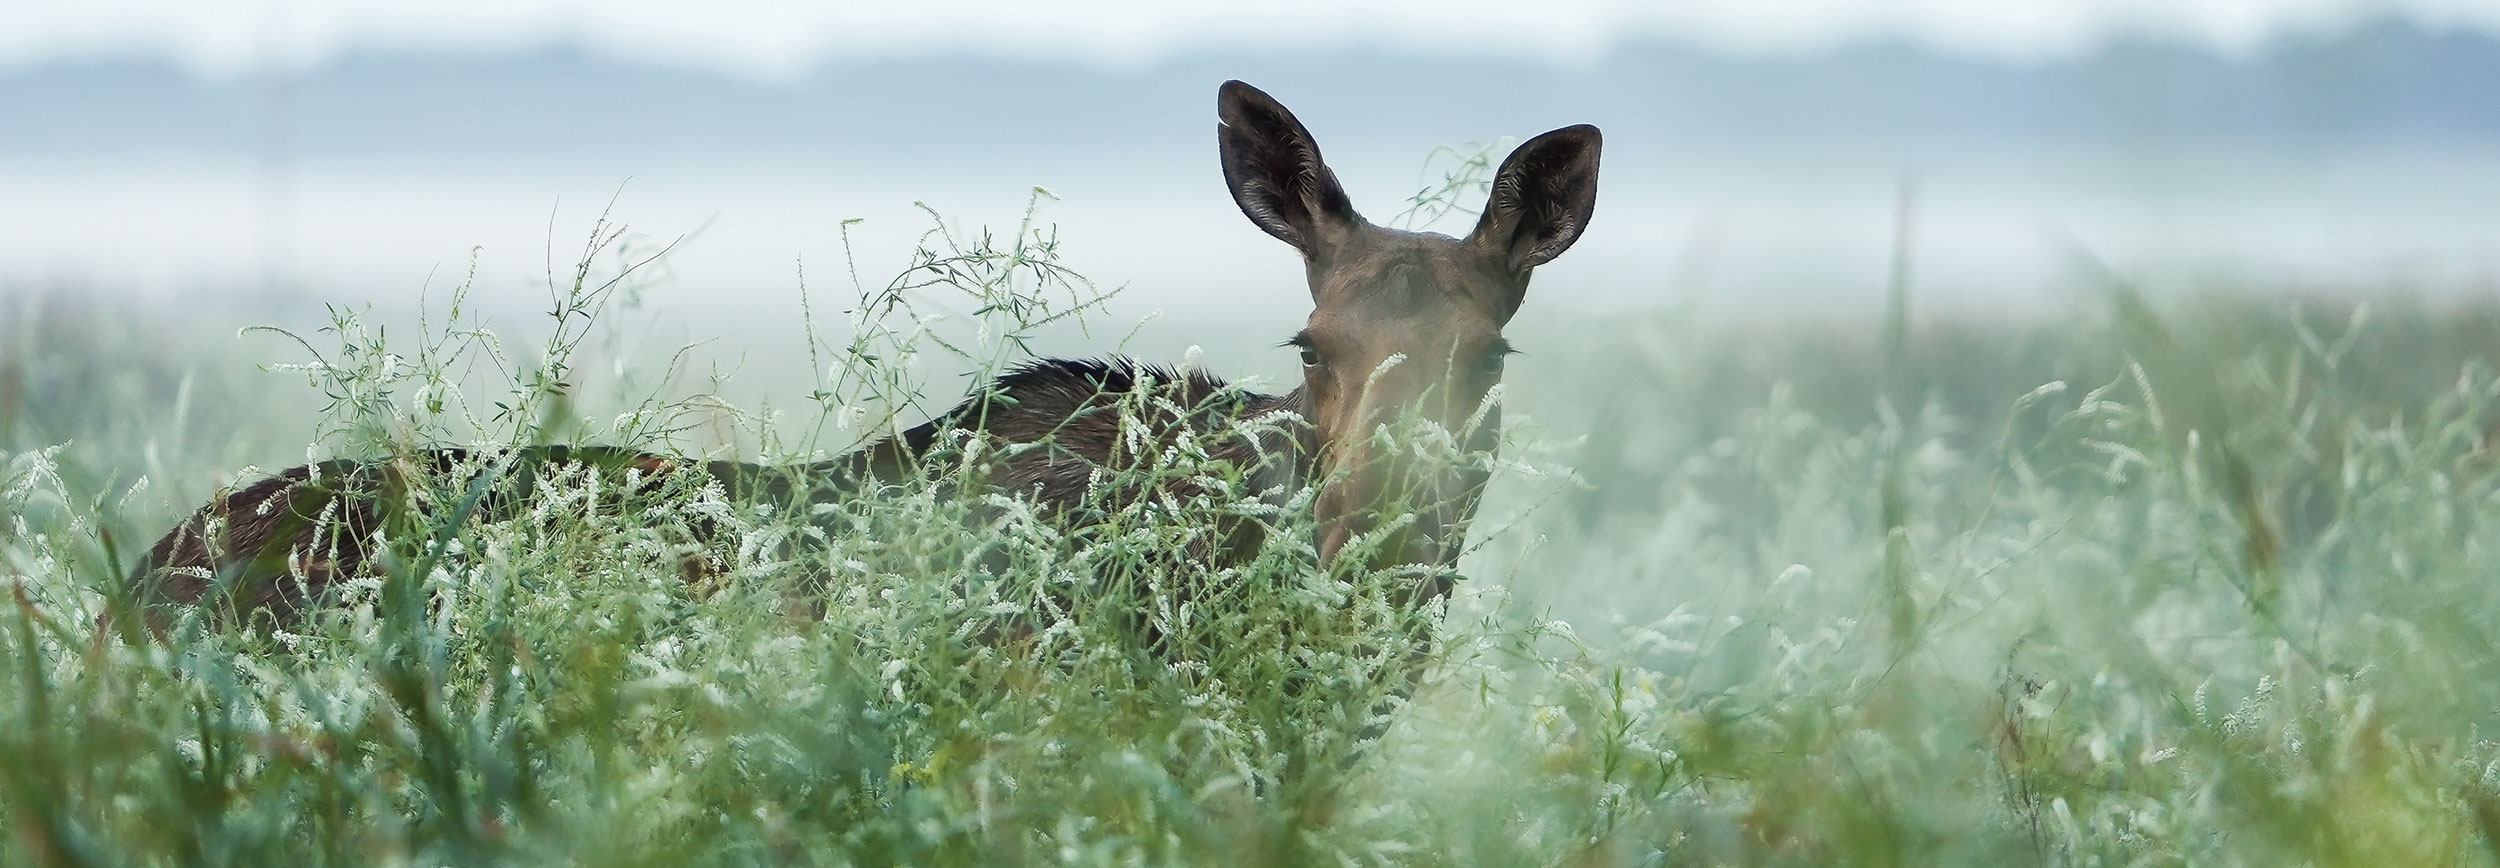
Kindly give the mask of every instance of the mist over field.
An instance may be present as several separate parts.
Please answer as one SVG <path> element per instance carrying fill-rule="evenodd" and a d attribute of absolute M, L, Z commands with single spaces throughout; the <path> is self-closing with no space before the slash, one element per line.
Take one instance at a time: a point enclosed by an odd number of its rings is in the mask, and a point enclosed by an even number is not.
<path fill-rule="evenodd" d="M 0 36 L 0 866 L 344 864 L 887 865 L 2500 865 L 2500 585 L 2500 88 L 2500 20 L 2473 3 L 1672 6 L 1604 3 L 1286 6 L 1249 23 L 1164 4 L 676 9 L 655 2 L 205 7 L 120 0 L 98 13 L 46 8 Z M 1316 366 L 1303 261 L 1233 203 L 1216 159 L 1216 88 L 1229 78 L 1260 86 L 1306 123 L 1364 216 L 1463 235 L 1513 145 L 1570 123 L 1604 130 L 1602 181 L 1588 232 L 1536 275 L 1489 368 L 1500 384 L 1464 424 L 1401 419 L 1344 441 L 1490 478 L 1455 563 L 1367 562 L 1399 536 L 1366 532 L 1332 562 L 1321 479 L 1266 484 L 1236 448 L 1299 418 L 1220 390 L 1197 408 L 1141 379 L 1074 508 L 979 482 L 1030 445 L 942 435 L 889 480 L 848 477 L 849 449 L 933 417 L 1031 357 L 1128 355 L 1285 392 Z M 161 569 L 149 546 L 274 526 L 308 541 L 254 560 Z M 319 600 L 292 621 L 243 606 L 256 569 Z M 202 596 L 177 607 L 149 595 L 187 580 Z M 1498 452 L 1469 444 L 1498 405 Z M 1440 510 L 1404 495 L 1390 527 Z M 1205 429 L 1139 424 L 1203 409 Z"/>
<path fill-rule="evenodd" d="M 1904 177 L 1913 180 L 1919 290 L 1927 310 L 2037 311 L 2065 304 L 2080 258 L 2167 283 L 2216 277 L 2325 288 L 2389 284 L 2447 293 L 2489 282 L 2500 192 L 2500 97 L 2475 84 L 2500 74 L 2500 40 L 2388 20 L 2328 33 L 2290 33 L 2232 55 L 2160 35 L 2126 36 L 2072 58 L 1970 57 L 1877 38 L 1810 54 L 1758 55 L 1664 41 L 1632 42 L 1571 65 L 1407 51 L 1223 51 L 1110 69 L 1052 60 L 939 55 L 818 63 L 803 74 L 768 80 L 561 48 L 465 52 L 362 49 L 304 69 L 200 76 L 156 60 L 108 56 L 0 70 L 0 274 L 10 287 L 62 284 L 201 305 L 279 298 L 407 303 L 429 279 L 463 272 L 474 247 L 488 305 L 544 283 L 549 242 L 576 238 L 612 197 L 618 217 L 655 242 L 689 236 L 656 303 L 707 318 L 719 336 L 768 325 L 795 294 L 802 261 L 829 275 L 843 259 L 838 227 L 850 218 L 865 271 L 890 271 L 928 224 L 921 201 L 963 227 L 1012 221 L 1036 185 L 1059 198 L 1043 210 L 1087 275 L 1127 290 L 1121 309 L 1190 321 L 1289 316 L 1299 305 L 1292 255 L 1245 228 L 1216 174 L 1209 103 L 1215 82 L 1241 77 L 1278 94 L 1306 118 L 1366 213 L 1386 216 L 1419 187 L 1434 146 L 1516 139 L 1568 123 L 1598 123 L 1609 135 L 1603 215 L 1579 250 L 1542 280 L 1570 288 L 1539 300 L 1592 313 L 1691 306 L 1733 313 L 1879 308 Z"/>

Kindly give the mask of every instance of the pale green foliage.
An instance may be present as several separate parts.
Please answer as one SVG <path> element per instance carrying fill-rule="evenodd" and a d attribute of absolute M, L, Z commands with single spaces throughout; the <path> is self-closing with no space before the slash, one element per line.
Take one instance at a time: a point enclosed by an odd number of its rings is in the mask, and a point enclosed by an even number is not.
<path fill-rule="evenodd" d="M 1449 612 L 1401 612 L 1390 601 L 1411 576 L 1312 570 L 1305 491 L 1272 508 L 1185 441 L 1111 481 L 1195 479 L 1209 495 L 1109 504 L 1098 522 L 1071 528 L 1012 498 L 921 483 L 796 511 L 737 500 L 705 477 L 557 473 L 504 522 L 455 521 L 484 489 L 427 487 L 385 570 L 339 607 L 281 633 L 180 621 L 165 642 L 95 626 L 132 548 L 200 492 L 132 488 L 114 462 L 208 475 L 217 453 L 142 460 L 150 414 L 49 404 L 33 410 L 123 433 L 59 445 L 8 429 L 0 563 L 0 863 L 40 865 L 351 864 L 2066 865 L 2496 864 L 2500 756 L 2484 727 L 2500 701 L 2493 562 L 2500 492 L 2485 433 L 2494 416 L 2493 312 L 2217 302 L 2153 312 L 2119 292 L 2108 322 L 1925 329 L 1892 353 L 1913 404 L 1878 406 L 1878 347 L 1799 322 L 1736 328 L 1665 315 L 1512 334 L 1530 353 L 1510 377 L 1511 441 Z M 567 361 L 631 262 L 574 275 L 539 358 L 515 364 L 456 310 L 399 355 L 356 315 L 341 315 L 314 376 L 334 401 L 324 442 L 341 454 L 378 454 L 453 438 L 506 446 L 575 438 L 678 451 L 675 401 L 589 398 Z M 861 296 L 848 338 L 819 341 L 818 417 L 788 451 L 802 459 L 913 420 L 928 354 L 977 370 L 1011 361 L 1032 326 L 1101 304 L 1030 220 L 1011 236 L 934 234 L 911 271 Z M 1187 555 L 1221 516 L 1277 525 L 1252 560 L 1219 568 Z M 21 370 L 110 369 L 68 343 L 22 343 Z M 1414 702 L 1397 705 L 1413 634 L 1430 631 Z M 1897 530 L 1882 505 L 1886 474 L 1898 479 Z M 971 449 L 940 454 L 944 467 L 978 467 Z"/>

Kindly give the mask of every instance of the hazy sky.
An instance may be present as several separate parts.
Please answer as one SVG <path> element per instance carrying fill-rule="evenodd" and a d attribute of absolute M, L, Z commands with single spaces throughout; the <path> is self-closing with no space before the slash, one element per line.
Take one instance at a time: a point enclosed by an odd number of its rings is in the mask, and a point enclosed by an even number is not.
<path fill-rule="evenodd" d="M 699 4 L 642 0 L 275 0 L 255 3 L 190 0 L 29 0 L 0 12 L 0 68 L 95 57 L 159 56 L 210 76 L 237 73 L 274 60 L 312 64 L 351 49 L 522 48 L 568 43 L 624 57 L 696 66 L 767 78 L 797 74 L 826 59 L 951 52 L 1071 59 L 1113 65 L 1141 63 L 1208 48 L 1371 47 L 1525 55 L 1568 64 L 1630 39 L 1679 39 L 1733 51 L 1798 52 L 1853 39 L 1900 38 L 1947 51 L 2011 57 L 2053 57 L 2084 50 L 2115 33 L 2148 32 L 2199 41 L 2225 51 L 2242 50 L 2279 34 L 2333 29 L 2365 17 L 2393 13 L 2429 26 L 2500 30 L 2500 4 L 2487 0 L 1572 0 L 1440 0 L 1433 2 L 1290 0 L 1220 3 L 1191 0 L 1051 0 L 1047 2 L 924 0 L 798 4 L 775 0 L 708 0 Z"/>
<path fill-rule="evenodd" d="M 1119 315 L 1288 325 L 1303 309 L 1299 260 L 1244 221 L 1222 192 L 1210 132 L 1214 83 L 1236 75 L 1262 83 L 1311 121 L 1367 212 L 1384 218 L 1426 180 L 1418 165 L 1432 146 L 1592 121 L 1607 128 L 1607 200 L 1585 240 L 1540 276 L 1541 312 L 1693 305 L 1745 309 L 1880 310 L 1906 174 L 1919 178 L 1917 282 L 1926 309 L 2015 307 L 2066 298 L 2079 253 L 2150 283 L 2209 280 L 2298 287 L 2489 288 L 2500 270 L 2500 162 L 2483 90 L 2500 50 L 2451 28 L 2500 38 L 2500 0 L 1665 0 L 1465 0 L 1399 5 L 1331 0 L 1139 0 L 711 2 L 699 8 L 641 0 L 304 0 L 228 3 L 157 0 L 0 0 L 0 119 L 0 209 L 0 287 L 90 286 L 182 300 L 205 327 L 254 320 L 211 310 L 218 298 L 281 297 L 270 309 L 318 317 L 322 303 L 410 302 L 475 270 L 482 297 L 538 305 L 552 237 L 569 245 L 622 190 L 617 216 L 654 240 L 697 236 L 671 257 L 666 302 L 722 321 L 686 327 L 692 339 L 784 325 L 805 264 L 815 290 L 841 295 L 852 250 L 871 284 L 904 268 L 935 206 L 959 227 L 1014 226 L 1034 184 L 1059 194 L 1040 219 L 1063 230 L 1072 265 L 1108 286 L 1130 286 Z M 2300 35 L 2353 38 L 2249 65 L 2089 52 L 2115 35 L 2148 33 L 2229 53 Z M 264 63 L 319 64 L 352 52 L 428 52 L 304 75 L 286 100 L 241 75 Z M 160 57 L 217 80 L 44 65 Z M 1870 38 L 1904 41 L 1989 62 L 1815 49 Z M 957 61 L 966 55 L 1094 62 L 1139 73 Z M 820 63 L 900 57 L 879 76 L 810 75 Z M 1241 337 L 1240 356 L 1289 365 L 1264 326 Z M 926 117 L 927 97 L 983 109 Z M 2395 14 L 2414 28 L 2353 29 Z M 1401 87 L 1346 87 L 1408 73 Z"/>

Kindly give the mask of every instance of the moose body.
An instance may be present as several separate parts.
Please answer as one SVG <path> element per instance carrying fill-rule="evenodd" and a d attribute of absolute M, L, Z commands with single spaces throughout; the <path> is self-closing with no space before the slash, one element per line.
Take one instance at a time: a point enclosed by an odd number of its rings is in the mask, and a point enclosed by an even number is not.
<path fill-rule="evenodd" d="M 1207 376 L 1124 361 L 1038 360 L 1011 371 L 953 410 L 889 439 L 826 462 L 792 465 L 689 461 L 610 447 L 538 447 L 495 457 L 442 448 L 384 461 L 337 460 L 290 469 L 218 497 L 161 538 L 131 575 L 135 596 L 144 603 L 202 604 L 287 619 L 328 598 L 339 581 L 368 570 L 389 506 L 414 473 L 501 472 L 520 478 L 476 510 L 489 521 L 530 497 L 529 479 L 579 466 L 624 470 L 647 486 L 688 474 L 718 482 L 734 496 L 792 503 L 905 477 L 931 451 L 974 437 L 1009 446 L 976 483 L 1031 498 L 1065 520 L 1077 520 L 1084 505 L 1149 493 L 1096 490 L 1103 473 L 1182 436 L 1194 436 L 1213 460 L 1234 464 L 1253 492 L 1290 492 L 1314 486 L 1315 547 L 1324 566 L 1360 551 L 1363 567 L 1454 563 L 1486 479 L 1481 462 L 1432 460 L 1405 432 L 1437 430 L 1443 457 L 1483 457 L 1498 445 L 1498 413 L 1488 402 L 1510 348 L 1500 331 L 1521 305 L 1531 271 L 1575 242 L 1593 213 L 1600 141 L 1594 126 L 1567 127 L 1528 140 L 1504 160 L 1476 229 L 1464 238 L 1375 227 L 1358 215 L 1303 124 L 1268 95 L 1236 80 L 1220 88 L 1218 138 L 1224 178 L 1238 206 L 1257 227 L 1295 247 L 1305 261 L 1315 311 L 1287 343 L 1302 353 L 1304 383 L 1286 395 L 1254 395 Z M 1247 523 L 1215 536 L 1227 543 L 1203 555 L 1221 558 L 1258 544 L 1263 528 Z M 1448 578 L 1417 586 L 1409 602 L 1426 603 L 1448 593 Z"/>
<path fill-rule="evenodd" d="M 1288 396 L 1251 394 L 1201 374 L 1114 360 L 1036 360 L 1000 376 L 987 392 L 890 439 L 833 460 L 788 466 L 728 461 L 695 462 L 617 447 L 542 446 L 501 453 L 442 447 L 377 461 L 334 460 L 290 468 L 220 496 L 158 540 L 132 575 L 145 603 L 216 604 L 235 614 L 265 613 L 284 623 L 333 594 L 338 582 L 368 571 L 377 535 L 415 491 L 462 491 L 484 474 L 498 473 L 473 512 L 480 520 L 502 520 L 527 507 L 543 480 L 573 471 L 625 478 L 620 497 L 677 483 L 717 483 L 726 500 L 788 506 L 846 497 L 866 487 L 903 483 L 931 453 L 970 445 L 949 435 L 979 435 L 994 444 L 1037 444 L 1041 449 L 991 450 L 977 483 L 1028 495 L 1059 513 L 1082 506 L 1104 507 L 1148 492 L 1097 490 L 1096 470 L 1121 468 L 1184 436 L 1206 447 L 1212 460 L 1242 467 L 1251 490 L 1277 492 L 1299 488 L 1312 443 Z M 1243 525 L 1224 535 L 1232 544 L 1206 554 L 1218 557 L 1260 543 L 1256 526 Z M 1121 429 L 1124 421 L 1156 433 L 1153 439 L 1129 446 Z M 1279 421 L 1245 431 L 1239 422 L 1263 418 Z M 704 565 L 688 562 L 689 579 L 704 573 Z"/>

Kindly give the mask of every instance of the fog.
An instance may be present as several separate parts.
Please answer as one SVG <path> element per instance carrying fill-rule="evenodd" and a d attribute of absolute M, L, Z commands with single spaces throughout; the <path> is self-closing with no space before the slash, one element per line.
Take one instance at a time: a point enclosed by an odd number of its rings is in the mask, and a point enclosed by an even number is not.
<path fill-rule="evenodd" d="M 641 299 L 665 339 L 750 345 L 790 331 L 801 288 L 835 306 L 902 269 L 935 212 L 957 231 L 1011 230 L 1040 187 L 1039 220 L 1062 240 L 1064 262 L 1122 295 L 1107 313 L 1112 335 L 1157 316 L 1127 350 L 1164 358 L 1202 344 L 1221 361 L 1251 362 L 1306 311 L 1297 259 L 1243 220 L 1221 187 L 1211 133 L 1215 84 L 1237 76 L 1271 91 L 1311 127 L 1363 212 L 1384 219 L 1433 178 L 1425 160 L 1441 144 L 1504 143 L 1569 123 L 1598 123 L 1608 134 L 1603 190 L 1594 226 L 1571 254 L 1539 273 L 1534 310 L 1558 318 L 1666 310 L 1737 316 L 1856 316 L 1876 311 L 1904 229 L 1920 316 L 2035 315 L 2065 310 L 2085 281 L 2112 272 L 2160 291 L 2214 287 L 2309 293 L 2483 293 L 2500 269 L 2500 118 L 2500 42 L 2474 31 L 2392 18 L 2229 42 L 2137 33 L 2066 51 L 2002 57 L 1879 35 L 1772 54 L 1666 40 L 1631 41 L 1574 63 L 1501 51 L 1240 47 L 1098 64 L 1009 53 L 836 56 L 772 77 L 575 46 L 355 47 L 280 68 L 241 71 L 139 53 L 51 57 L 0 71 L 0 292 L 80 292 L 137 300 L 213 334 L 253 322 L 318 323 L 326 303 L 404 313 L 468 280 L 494 321 L 525 322 L 603 211 L 631 228 L 636 250 L 675 245 Z"/>

